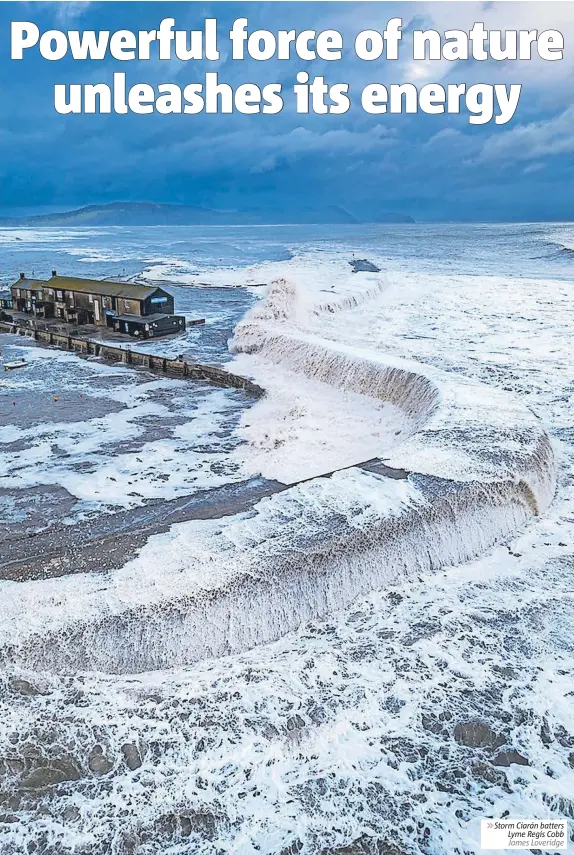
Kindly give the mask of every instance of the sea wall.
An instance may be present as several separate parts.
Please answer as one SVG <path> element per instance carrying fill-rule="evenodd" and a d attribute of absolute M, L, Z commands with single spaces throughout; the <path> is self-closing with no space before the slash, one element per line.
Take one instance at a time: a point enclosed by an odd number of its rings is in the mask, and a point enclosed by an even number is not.
<path fill-rule="evenodd" d="M 193 380 L 204 380 L 218 386 L 242 389 L 258 397 L 264 394 L 264 390 L 248 378 L 243 377 L 215 366 L 164 357 L 96 341 L 46 330 L 31 328 L 0 321 L 0 332 L 9 332 L 31 338 L 35 341 L 59 348 L 76 352 L 80 355 L 98 357 L 109 362 L 120 362 L 130 365 L 143 367 L 150 371 Z"/>
<path fill-rule="evenodd" d="M 5 590 L 0 605 L 0 663 L 70 673 L 91 668 L 112 673 L 128 673 L 185 664 L 242 651 L 275 640 L 308 620 L 326 617 L 374 589 L 475 558 L 543 513 L 552 499 L 556 480 L 556 462 L 552 443 L 541 421 L 521 400 L 506 392 L 437 368 L 351 348 L 312 336 L 297 327 L 299 311 L 293 304 L 295 290 L 281 284 L 270 303 L 259 306 L 238 326 L 232 348 L 243 356 L 238 363 L 250 369 L 262 388 L 265 362 L 285 366 L 304 382 L 306 377 L 394 404 L 405 412 L 416 429 L 385 457 L 300 483 L 260 501 L 247 512 L 211 521 L 194 520 L 173 526 L 169 532 L 151 537 L 134 560 L 112 572 L 19 584 Z"/>
<path fill-rule="evenodd" d="M 555 484 L 555 459 L 551 442 L 534 415 L 530 422 L 514 425 L 524 444 L 509 457 L 504 436 L 498 436 L 498 448 L 491 448 L 501 474 L 496 478 L 488 468 L 483 475 L 459 480 L 397 469 L 393 473 L 374 461 L 301 483 L 256 503 L 248 512 L 210 521 L 194 520 L 173 526 L 168 533 L 151 537 L 133 561 L 105 574 L 82 574 L 44 582 L 19 583 L 4 590 L 0 606 L 0 663 L 65 673 L 94 669 L 111 673 L 128 673 L 194 663 L 203 659 L 245 651 L 258 644 L 270 642 L 310 620 L 328 616 L 372 590 L 473 559 L 535 518 L 551 501 Z M 468 475 L 476 460 L 464 457 L 463 471 Z M 425 451 L 424 428 L 407 442 L 418 440 Z M 411 455 L 399 451 L 391 463 L 404 462 Z M 440 458 L 430 455 L 434 468 L 445 468 Z M 478 458 L 483 458 L 482 436 L 477 436 Z M 412 459 L 422 452 L 413 446 Z M 440 415 L 441 406 L 427 424 Z"/>
<path fill-rule="evenodd" d="M 405 362 L 393 362 L 387 358 L 378 360 L 371 355 L 364 355 L 316 338 L 307 338 L 303 335 L 271 329 L 265 330 L 249 327 L 237 332 L 231 344 L 232 352 L 252 354 L 260 353 L 265 359 L 276 364 L 280 364 L 302 376 L 321 381 L 337 388 L 376 398 L 394 405 L 403 410 L 415 428 L 422 426 L 437 408 L 440 400 L 439 387 L 432 379 L 420 371 L 420 366 L 411 366 Z"/>
<path fill-rule="evenodd" d="M 21 611 L 34 616 L 0 631 L 0 660 L 3 665 L 16 665 L 63 673 L 92 670 L 114 673 L 131 673 L 180 665 L 247 650 L 256 645 L 274 641 L 308 620 L 328 616 L 374 589 L 472 559 L 532 519 L 530 492 L 525 483 L 459 484 L 423 476 L 410 476 L 407 483 L 350 470 L 334 479 L 315 479 L 309 486 L 293 488 L 257 504 L 252 514 L 211 523 L 188 523 L 149 542 L 134 563 L 110 577 L 65 578 L 58 587 L 57 606 L 50 608 L 54 592 L 22 584 L 16 593 Z M 343 510 L 359 481 L 362 496 L 352 513 Z M 161 566 L 160 578 L 149 578 Z M 381 494 L 389 501 L 381 509 Z"/>

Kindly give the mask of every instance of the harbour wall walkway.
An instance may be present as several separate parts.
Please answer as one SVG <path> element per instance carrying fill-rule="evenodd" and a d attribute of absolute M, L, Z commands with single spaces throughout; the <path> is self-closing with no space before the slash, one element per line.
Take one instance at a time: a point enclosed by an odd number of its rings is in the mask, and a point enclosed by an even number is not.
<path fill-rule="evenodd" d="M 69 335 L 48 330 L 22 326 L 11 322 L 0 321 L 0 332 L 6 332 L 24 336 L 53 347 L 75 352 L 80 355 L 97 357 L 110 362 L 121 362 L 125 364 L 142 367 L 152 372 L 165 374 L 183 379 L 200 380 L 206 381 L 218 386 L 241 389 L 257 397 L 263 396 L 264 390 L 248 378 L 237 375 L 216 366 L 170 358 L 164 356 L 146 353 L 125 347 L 120 347 L 78 336 Z"/>

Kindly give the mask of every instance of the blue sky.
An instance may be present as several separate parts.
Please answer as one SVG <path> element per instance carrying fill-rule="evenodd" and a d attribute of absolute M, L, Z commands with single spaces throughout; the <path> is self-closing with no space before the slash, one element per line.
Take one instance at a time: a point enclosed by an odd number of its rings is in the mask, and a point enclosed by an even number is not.
<path fill-rule="evenodd" d="M 574 134 L 573 71 L 574 3 L 302 2 L 171 3 L 157 2 L 0 3 L 0 210 L 5 214 L 123 200 L 181 203 L 228 209 L 291 210 L 339 204 L 366 221 L 394 212 L 408 214 L 419 220 L 507 220 L 574 219 Z M 350 82 L 352 95 L 369 82 L 521 83 L 523 88 L 518 110 L 508 125 L 469 126 L 467 115 L 367 115 L 356 103 L 345 116 L 297 115 L 289 105 L 278 115 L 58 115 L 53 108 L 54 83 L 111 82 L 113 71 L 126 71 L 128 83 L 201 82 L 206 71 L 215 71 L 229 84 L 279 82 L 290 89 L 299 70 L 325 75 L 328 83 Z M 177 29 L 199 29 L 205 17 L 217 17 L 223 49 L 232 20 L 247 16 L 250 29 L 338 29 L 345 38 L 345 53 L 341 62 L 302 61 L 232 62 L 223 50 L 219 63 L 163 61 L 46 62 L 34 48 L 19 62 L 9 60 L 10 20 L 33 20 L 42 32 L 48 29 L 155 29 L 163 17 L 175 17 Z M 566 46 L 564 60 L 523 62 L 411 63 L 407 36 L 412 29 L 469 29 L 478 20 L 489 29 L 560 29 Z M 384 29 L 385 21 L 394 16 L 402 17 L 405 42 L 404 57 L 396 62 L 361 62 L 352 55 L 353 37 L 362 29 Z"/>

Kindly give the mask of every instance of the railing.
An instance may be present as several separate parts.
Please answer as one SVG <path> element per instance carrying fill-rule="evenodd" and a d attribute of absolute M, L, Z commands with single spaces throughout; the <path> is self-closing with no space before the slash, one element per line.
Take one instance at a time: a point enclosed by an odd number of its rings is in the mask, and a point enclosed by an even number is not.
<path fill-rule="evenodd" d="M 92 355 L 111 362 L 116 362 L 143 367 L 153 372 L 162 373 L 187 379 L 208 381 L 214 385 L 242 389 L 258 397 L 264 395 L 264 390 L 249 379 L 222 369 L 216 366 L 170 358 L 159 355 L 149 354 L 88 339 L 47 330 L 25 327 L 6 321 L 0 321 L 0 332 L 9 332 L 28 337 L 51 346 L 73 351 L 87 356 Z"/>

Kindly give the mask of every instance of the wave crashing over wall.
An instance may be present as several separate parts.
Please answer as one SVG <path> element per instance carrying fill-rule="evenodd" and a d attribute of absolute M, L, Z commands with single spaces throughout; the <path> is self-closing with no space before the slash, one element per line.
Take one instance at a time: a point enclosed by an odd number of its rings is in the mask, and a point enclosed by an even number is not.
<path fill-rule="evenodd" d="M 174 666 L 239 652 L 276 639 L 307 621 L 330 614 L 373 589 L 471 559 L 540 514 L 551 501 L 555 486 L 555 459 L 550 441 L 538 418 L 516 398 L 473 381 L 426 366 L 343 347 L 305 332 L 305 312 L 333 310 L 299 305 L 296 287 L 280 281 L 238 327 L 231 349 L 252 361 L 256 380 L 261 383 L 266 362 L 282 366 L 305 377 L 394 404 L 407 415 L 410 433 L 384 460 L 370 461 L 291 487 L 256 504 L 250 512 L 212 521 L 195 521 L 176 525 L 166 534 L 152 537 L 133 562 L 102 576 L 71 576 L 49 581 L 7 585 L 0 609 L 0 656 L 3 663 L 69 673 L 93 669 L 113 673 L 129 673 Z"/>

